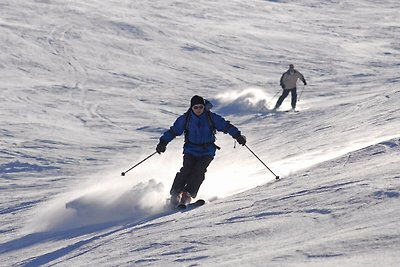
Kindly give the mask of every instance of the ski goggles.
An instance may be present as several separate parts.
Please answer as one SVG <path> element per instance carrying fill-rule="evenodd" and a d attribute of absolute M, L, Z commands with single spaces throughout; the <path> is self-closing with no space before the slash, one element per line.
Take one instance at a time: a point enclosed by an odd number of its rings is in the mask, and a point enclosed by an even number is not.
<path fill-rule="evenodd" d="M 196 110 L 199 109 L 204 109 L 204 105 L 194 105 L 192 108 Z"/>

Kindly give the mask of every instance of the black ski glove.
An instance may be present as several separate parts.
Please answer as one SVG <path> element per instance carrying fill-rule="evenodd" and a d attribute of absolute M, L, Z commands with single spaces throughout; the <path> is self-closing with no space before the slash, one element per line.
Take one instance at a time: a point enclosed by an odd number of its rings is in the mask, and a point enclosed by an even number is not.
<path fill-rule="evenodd" d="M 244 135 L 238 134 L 234 137 L 240 145 L 244 146 L 246 143 L 246 137 Z"/>
<path fill-rule="evenodd" d="M 160 141 L 157 146 L 156 148 L 156 152 L 159 154 L 160 154 L 166 151 L 166 149 L 167 143 L 163 141 Z"/>
<path fill-rule="evenodd" d="M 304 83 L 305 87 L 307 84 L 307 82 L 305 80 Z"/>

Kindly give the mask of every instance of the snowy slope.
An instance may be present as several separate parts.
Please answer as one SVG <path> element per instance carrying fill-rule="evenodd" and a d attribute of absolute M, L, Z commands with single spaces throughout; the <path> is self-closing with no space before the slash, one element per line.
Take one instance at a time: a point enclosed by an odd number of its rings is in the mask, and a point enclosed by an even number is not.
<path fill-rule="evenodd" d="M 395 266 L 400 258 L 399 212 L 400 182 L 399 153 L 400 149 L 399 88 L 400 31 L 399 4 L 395 1 L 264 1 L 92 1 L 17 1 L 0 2 L 0 134 L 0 266 L 317 266 Z M 248 145 L 282 180 L 273 182 L 274 176 L 244 147 L 236 147 L 229 136 L 218 134 L 218 145 L 222 147 L 209 169 L 198 196 L 208 201 L 204 207 L 185 212 L 168 212 L 163 206 L 173 178 L 181 163 L 182 138 L 173 141 L 163 155 L 155 155 L 121 178 L 120 173 L 154 152 L 159 137 L 188 107 L 190 96 L 200 94 L 214 102 L 214 110 L 236 124 L 248 138 Z M 273 113 L 269 111 L 277 99 L 280 76 L 290 62 L 307 77 L 308 86 L 299 85 L 298 113 Z M 282 108 L 290 108 L 288 98 Z M 67 202 L 76 209 L 66 208 Z"/>

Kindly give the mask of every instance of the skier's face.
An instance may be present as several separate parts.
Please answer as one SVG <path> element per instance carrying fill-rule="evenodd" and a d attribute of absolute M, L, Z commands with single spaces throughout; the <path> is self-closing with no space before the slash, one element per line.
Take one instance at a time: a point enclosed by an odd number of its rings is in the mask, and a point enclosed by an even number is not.
<path fill-rule="evenodd" d="M 294 66 L 295 65 L 291 64 L 289 66 L 289 73 L 292 74 L 294 73 Z"/>
<path fill-rule="evenodd" d="M 203 113 L 204 109 L 204 105 L 198 104 L 199 105 L 194 105 L 192 108 L 193 112 L 198 116 L 199 116 Z"/>

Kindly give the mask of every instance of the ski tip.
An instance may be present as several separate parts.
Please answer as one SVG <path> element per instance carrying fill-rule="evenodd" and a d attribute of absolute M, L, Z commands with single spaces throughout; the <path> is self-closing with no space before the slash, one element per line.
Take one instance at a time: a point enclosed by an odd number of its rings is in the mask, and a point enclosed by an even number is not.
<path fill-rule="evenodd" d="M 181 210 L 192 209 L 192 208 L 201 206 L 205 204 L 207 202 L 205 201 L 206 200 L 200 199 L 196 201 L 188 204 L 180 204 L 176 206 L 176 209 Z"/>
<path fill-rule="evenodd" d="M 200 199 L 196 201 L 195 204 L 200 205 L 204 205 L 205 204 L 205 200 L 204 199 Z"/>

